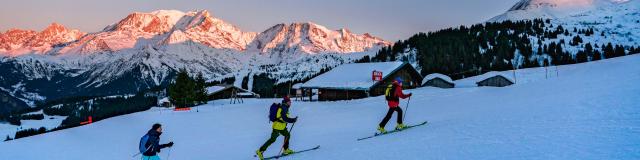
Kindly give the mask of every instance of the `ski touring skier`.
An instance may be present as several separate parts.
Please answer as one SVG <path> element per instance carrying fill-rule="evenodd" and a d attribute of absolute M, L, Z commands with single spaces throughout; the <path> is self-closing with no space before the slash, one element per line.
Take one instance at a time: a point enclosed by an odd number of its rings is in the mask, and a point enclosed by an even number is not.
<path fill-rule="evenodd" d="M 293 118 L 290 118 L 288 112 L 291 105 L 291 100 L 287 95 L 283 99 L 281 104 L 277 104 L 275 103 L 271 106 L 270 111 L 269 117 L 271 122 L 273 122 L 272 127 L 272 132 L 270 138 L 256 151 L 256 155 L 262 160 L 264 158 L 263 154 L 270 145 L 275 142 L 278 136 L 280 135 L 284 136 L 284 143 L 282 148 L 283 150 L 282 155 L 287 155 L 295 152 L 289 148 L 290 137 L 290 131 L 287 130 L 287 123 L 294 123 L 297 121 L 297 117 Z"/>
<path fill-rule="evenodd" d="M 139 149 L 142 154 L 141 160 L 160 160 L 159 156 L 156 154 L 158 153 L 164 148 L 168 147 L 172 147 L 174 143 L 170 142 L 166 144 L 159 144 L 160 139 L 160 135 L 163 133 L 161 124 L 157 123 L 152 126 L 152 127 L 141 139 L 139 145 Z"/>
<path fill-rule="evenodd" d="M 377 130 L 381 133 L 386 133 L 385 127 L 387 122 L 389 121 L 393 113 L 393 112 L 397 112 L 397 125 L 395 129 L 398 130 L 405 128 L 405 126 L 402 121 L 402 116 L 403 112 L 401 108 L 400 106 L 399 108 L 400 103 L 399 101 L 401 97 L 403 100 L 412 96 L 412 93 L 406 94 L 405 95 L 402 91 L 402 81 L 401 77 L 397 77 L 387 88 L 385 92 L 385 97 L 387 101 L 389 109 L 386 115 L 383 119 L 379 124 Z"/>

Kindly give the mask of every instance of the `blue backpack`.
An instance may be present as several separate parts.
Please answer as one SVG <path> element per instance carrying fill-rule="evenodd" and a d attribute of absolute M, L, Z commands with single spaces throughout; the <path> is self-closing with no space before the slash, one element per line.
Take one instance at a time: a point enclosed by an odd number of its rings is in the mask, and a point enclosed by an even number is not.
<path fill-rule="evenodd" d="M 277 112 L 280 107 L 280 104 L 276 103 L 273 103 L 270 107 L 269 118 L 270 122 L 273 122 L 277 120 Z"/>
<path fill-rule="evenodd" d="M 139 150 L 141 154 L 142 154 L 147 151 L 153 146 L 151 145 L 148 147 L 150 148 L 146 148 L 145 146 L 149 138 L 148 134 L 146 134 L 142 137 L 141 137 L 139 145 Z"/>

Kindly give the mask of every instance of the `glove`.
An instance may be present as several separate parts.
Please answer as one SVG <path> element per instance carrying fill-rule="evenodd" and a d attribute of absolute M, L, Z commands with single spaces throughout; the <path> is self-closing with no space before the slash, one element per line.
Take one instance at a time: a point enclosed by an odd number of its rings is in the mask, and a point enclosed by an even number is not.
<path fill-rule="evenodd" d="M 293 119 L 294 124 L 296 122 L 297 122 L 298 117 L 296 117 L 294 118 Z"/>
<path fill-rule="evenodd" d="M 411 97 L 412 95 L 412 93 L 409 93 L 408 96 Z"/>
<path fill-rule="evenodd" d="M 161 145 L 160 148 L 172 147 L 174 143 L 173 142 L 169 142 L 169 143 Z"/>

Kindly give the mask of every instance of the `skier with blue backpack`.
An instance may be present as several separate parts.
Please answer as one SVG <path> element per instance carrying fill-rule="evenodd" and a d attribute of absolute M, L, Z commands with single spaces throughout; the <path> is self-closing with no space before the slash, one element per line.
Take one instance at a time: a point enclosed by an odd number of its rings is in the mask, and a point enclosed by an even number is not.
<path fill-rule="evenodd" d="M 170 142 L 166 144 L 159 144 L 160 138 L 161 133 L 162 135 L 162 128 L 161 124 L 157 123 L 152 126 L 152 127 L 140 140 L 139 146 L 139 150 L 142 155 L 142 160 L 160 160 L 159 156 L 156 154 L 159 153 L 161 149 L 168 147 L 172 147 L 174 143 Z"/>
<path fill-rule="evenodd" d="M 269 118 L 271 122 L 273 122 L 272 128 L 272 132 L 270 137 L 256 152 L 256 154 L 261 160 L 264 159 L 263 154 L 270 145 L 275 142 L 278 136 L 283 134 L 284 138 L 283 150 L 282 155 L 286 155 L 294 153 L 294 150 L 289 149 L 290 133 L 287 129 L 287 123 L 294 123 L 297 121 L 297 117 L 293 118 L 289 118 L 289 109 L 291 106 L 291 99 L 286 95 L 283 99 L 281 104 L 274 103 L 270 108 Z"/>

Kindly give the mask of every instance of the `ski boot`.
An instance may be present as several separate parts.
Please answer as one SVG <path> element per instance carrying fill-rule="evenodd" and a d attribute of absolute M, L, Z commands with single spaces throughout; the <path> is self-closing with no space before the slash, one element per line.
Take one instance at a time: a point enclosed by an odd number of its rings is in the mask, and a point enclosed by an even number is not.
<path fill-rule="evenodd" d="M 261 160 L 265 159 L 264 158 L 263 155 L 263 151 L 258 150 L 257 149 L 256 154 L 259 158 Z"/>
<path fill-rule="evenodd" d="M 286 149 L 283 151 L 283 155 L 288 155 L 294 153 L 294 151 L 290 149 Z"/>
<path fill-rule="evenodd" d="M 383 127 L 382 127 L 379 126 L 377 130 L 382 134 L 387 132 L 386 131 Z"/>
<path fill-rule="evenodd" d="M 401 130 L 407 127 L 403 124 L 399 123 L 399 125 L 398 123 L 395 129 L 397 130 Z"/>

